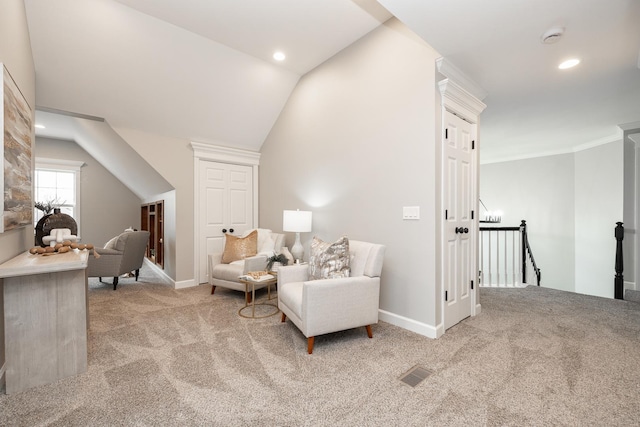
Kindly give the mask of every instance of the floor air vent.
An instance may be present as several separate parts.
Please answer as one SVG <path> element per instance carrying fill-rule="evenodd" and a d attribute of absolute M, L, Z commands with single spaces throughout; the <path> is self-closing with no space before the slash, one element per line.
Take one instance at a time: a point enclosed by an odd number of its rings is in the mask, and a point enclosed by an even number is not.
<path fill-rule="evenodd" d="M 400 380 L 406 384 L 412 387 L 416 386 L 430 375 L 432 374 L 432 371 L 420 366 L 415 366 L 400 377 Z"/>

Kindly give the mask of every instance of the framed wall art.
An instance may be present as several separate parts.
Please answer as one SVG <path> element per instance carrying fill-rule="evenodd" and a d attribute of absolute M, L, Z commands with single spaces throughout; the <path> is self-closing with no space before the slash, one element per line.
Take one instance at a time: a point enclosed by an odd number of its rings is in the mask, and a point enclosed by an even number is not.
<path fill-rule="evenodd" d="M 4 167 L 0 178 L 0 186 L 3 190 L 3 206 L 0 224 L 0 232 L 22 227 L 33 226 L 32 176 L 32 138 L 33 118 L 31 109 L 6 67 L 1 63 L 2 73 L 2 84 L 0 90 L 2 101 L 2 114 L 0 114 L 0 126 L 3 130 L 2 139 L 2 149 L 0 155 Z"/>

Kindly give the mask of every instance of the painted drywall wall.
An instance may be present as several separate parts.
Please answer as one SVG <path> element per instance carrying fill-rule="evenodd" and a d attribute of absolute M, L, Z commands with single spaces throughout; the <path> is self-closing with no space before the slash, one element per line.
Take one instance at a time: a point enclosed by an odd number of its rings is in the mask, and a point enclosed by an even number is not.
<path fill-rule="evenodd" d="M 0 3 L 0 61 L 6 67 L 33 111 L 35 104 L 35 72 L 30 43 L 24 5 L 22 0 L 7 0 Z M 26 250 L 33 242 L 33 228 L 28 227 L 15 230 L 10 230 L 0 234 L 0 262 L 5 261 Z"/>
<path fill-rule="evenodd" d="M 33 111 L 35 104 L 35 72 L 24 5 L 23 0 L 5 0 L 0 3 L 0 61 L 7 68 L 29 104 Z M 25 227 L 17 230 L 10 230 L 0 234 L 0 263 L 12 258 L 22 252 L 28 249 L 33 242 L 33 227 Z M 0 367 L 5 366 L 4 329 L 4 307 L 3 298 L 0 296 Z M 2 281 L 0 278 L 0 294 L 3 295 Z M 4 382 L 4 375 L 0 381 Z"/>
<path fill-rule="evenodd" d="M 193 153 L 189 141 L 163 136 L 151 134 L 131 129 L 117 128 L 116 132 L 174 187 L 174 206 L 173 213 L 170 204 L 165 205 L 165 236 L 167 240 L 165 248 L 165 273 L 175 280 L 176 286 L 181 287 L 198 284 L 194 280 L 194 266 L 193 262 L 194 250 L 194 166 Z M 155 195 L 147 201 L 157 200 L 160 195 Z"/>
<path fill-rule="evenodd" d="M 574 154 L 558 155 L 499 163 L 481 164 L 480 171 L 480 198 L 489 210 L 503 210 L 502 226 L 518 226 L 523 218 L 527 222 L 530 242 L 537 263 L 542 272 L 542 286 L 569 291 L 575 291 L 575 241 L 574 236 L 575 224 L 574 207 L 575 181 Z"/>
<path fill-rule="evenodd" d="M 124 231 L 128 227 L 140 228 L 140 210 L 141 200 L 115 176 L 90 155 L 74 141 L 60 140 L 36 137 L 35 157 L 80 161 L 86 164 L 81 168 L 79 232 L 83 243 L 91 243 L 101 248 L 108 240 Z"/>
<path fill-rule="evenodd" d="M 623 219 L 623 147 L 622 140 L 575 153 L 575 291 L 584 294 L 613 298 L 614 294 L 615 249 L 616 243 L 614 236 L 615 223 Z"/>
<path fill-rule="evenodd" d="M 435 51 L 408 31 L 399 21 L 392 19 L 303 77 L 295 89 L 261 150 L 260 179 L 260 226 L 282 231 L 282 210 L 296 208 L 313 211 L 313 233 L 303 233 L 302 238 L 306 251 L 313 234 L 330 242 L 345 234 L 352 239 L 381 243 L 387 246 L 381 283 L 380 306 L 386 320 L 428 335 L 433 332 L 438 320 L 436 308 L 436 198 L 436 115 Z M 402 206 L 420 206 L 420 220 L 402 221 Z M 288 233 L 287 244 L 291 246 L 295 235 Z"/>

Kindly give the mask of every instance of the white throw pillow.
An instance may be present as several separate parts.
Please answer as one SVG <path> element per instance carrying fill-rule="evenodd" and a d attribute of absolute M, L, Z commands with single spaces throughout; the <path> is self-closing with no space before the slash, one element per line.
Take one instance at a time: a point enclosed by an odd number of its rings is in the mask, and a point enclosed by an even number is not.
<path fill-rule="evenodd" d="M 275 242 L 272 238 L 272 230 L 268 229 L 257 228 L 248 230 L 243 233 L 242 237 L 245 237 L 254 230 L 258 230 L 257 252 L 258 254 L 273 255 L 275 244 Z"/>

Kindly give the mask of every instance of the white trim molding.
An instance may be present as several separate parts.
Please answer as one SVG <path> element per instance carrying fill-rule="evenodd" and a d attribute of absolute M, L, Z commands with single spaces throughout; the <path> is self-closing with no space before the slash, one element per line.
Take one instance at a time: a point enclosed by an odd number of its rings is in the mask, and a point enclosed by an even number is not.
<path fill-rule="evenodd" d="M 478 123 L 478 117 L 487 106 L 457 83 L 448 78 L 438 83 L 442 99 L 442 105 L 449 111 L 461 117 L 467 121 L 474 124 Z"/>
<path fill-rule="evenodd" d="M 488 92 L 469 77 L 461 70 L 457 67 L 448 59 L 444 57 L 436 59 L 437 68 L 440 73 L 449 79 L 457 82 L 475 97 L 479 100 L 483 100 L 487 96 Z"/>
<path fill-rule="evenodd" d="M 256 166 L 259 165 L 260 157 L 261 153 L 242 149 L 228 147 L 206 143 L 196 142 L 191 142 L 190 144 L 193 150 L 194 158 L 225 163 L 239 164 Z"/>
<path fill-rule="evenodd" d="M 379 309 L 379 319 L 390 324 L 400 327 L 432 339 L 438 338 L 444 334 L 444 327 L 442 323 L 436 326 L 432 326 L 400 315 Z"/>

